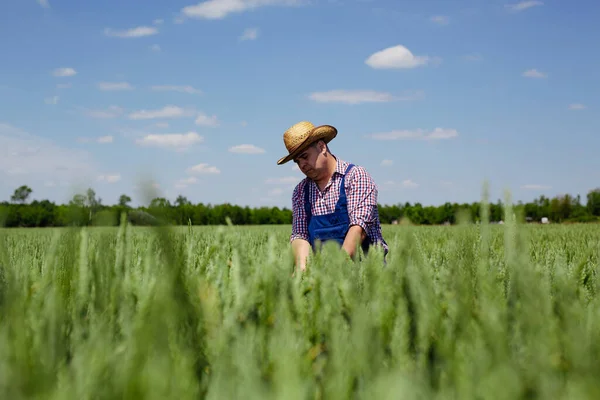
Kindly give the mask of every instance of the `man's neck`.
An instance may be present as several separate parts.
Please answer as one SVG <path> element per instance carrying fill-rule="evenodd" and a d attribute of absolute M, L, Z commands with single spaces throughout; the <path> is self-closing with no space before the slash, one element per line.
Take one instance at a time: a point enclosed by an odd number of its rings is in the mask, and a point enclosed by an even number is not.
<path fill-rule="evenodd" d="M 337 167 L 337 161 L 333 155 L 332 154 L 329 163 L 327 174 L 321 178 L 315 181 L 320 190 L 323 190 L 327 185 L 335 171 Z"/>

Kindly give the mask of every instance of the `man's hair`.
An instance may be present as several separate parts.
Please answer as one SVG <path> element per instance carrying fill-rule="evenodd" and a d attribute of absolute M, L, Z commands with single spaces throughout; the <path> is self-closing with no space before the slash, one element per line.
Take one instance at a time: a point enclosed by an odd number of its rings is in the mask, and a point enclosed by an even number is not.
<path fill-rule="evenodd" d="M 324 146 L 325 145 L 327 154 L 328 153 L 331 153 L 329 148 L 327 144 L 322 139 L 314 142 L 309 146 L 311 147 L 318 148 L 319 143 L 323 141 Z"/>

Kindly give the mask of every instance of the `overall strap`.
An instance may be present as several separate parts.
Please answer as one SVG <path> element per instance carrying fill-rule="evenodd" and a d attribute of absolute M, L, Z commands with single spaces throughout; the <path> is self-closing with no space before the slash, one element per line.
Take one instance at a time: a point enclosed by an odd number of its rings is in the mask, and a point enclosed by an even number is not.
<path fill-rule="evenodd" d="M 309 195 L 309 183 L 310 182 L 306 181 L 304 187 L 304 206 L 307 219 L 310 219 L 312 215 L 311 211 L 311 207 Z"/>

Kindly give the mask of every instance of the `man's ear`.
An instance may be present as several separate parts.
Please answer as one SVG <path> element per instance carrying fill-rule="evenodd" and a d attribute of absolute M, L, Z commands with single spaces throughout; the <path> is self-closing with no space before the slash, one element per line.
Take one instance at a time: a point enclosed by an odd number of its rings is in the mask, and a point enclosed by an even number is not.
<path fill-rule="evenodd" d="M 319 140 L 319 151 L 324 154 L 328 153 L 327 152 L 327 147 L 324 141 L 323 140 Z"/>

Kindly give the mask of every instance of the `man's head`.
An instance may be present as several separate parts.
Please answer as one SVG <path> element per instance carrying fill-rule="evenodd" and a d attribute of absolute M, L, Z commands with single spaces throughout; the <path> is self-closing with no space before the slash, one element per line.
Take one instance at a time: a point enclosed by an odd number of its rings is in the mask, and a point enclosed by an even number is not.
<path fill-rule="evenodd" d="M 328 125 L 323 125 L 315 127 L 313 124 L 307 121 L 301 121 L 288 129 L 283 135 L 284 143 L 288 151 L 288 154 L 277 161 L 278 166 L 284 164 L 299 157 L 303 153 L 312 145 L 313 149 L 320 140 L 326 145 L 328 143 L 337 136 L 337 130 L 335 127 Z"/>
<path fill-rule="evenodd" d="M 293 160 L 304 174 L 311 179 L 317 181 L 328 178 L 335 169 L 336 161 L 324 140 L 318 140 L 309 145 L 309 146 L 296 157 Z"/>

